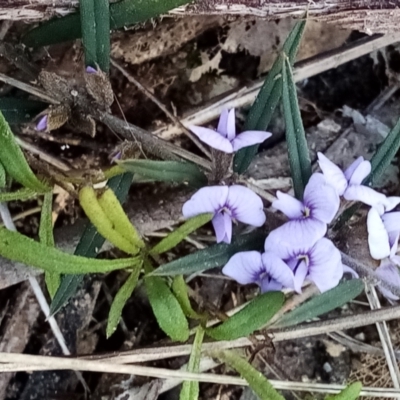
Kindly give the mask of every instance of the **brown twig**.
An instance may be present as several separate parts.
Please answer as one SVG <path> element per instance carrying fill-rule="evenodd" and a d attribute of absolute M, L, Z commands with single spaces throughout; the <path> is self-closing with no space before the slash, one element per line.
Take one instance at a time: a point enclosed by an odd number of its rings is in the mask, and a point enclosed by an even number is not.
<path fill-rule="evenodd" d="M 159 107 L 168 117 L 173 123 L 181 128 L 183 132 L 208 158 L 212 158 L 210 153 L 196 136 L 185 127 L 178 118 L 169 111 L 164 104 L 160 101 L 144 86 L 138 81 L 125 69 L 115 60 L 111 59 L 110 61 L 112 65 L 116 68 L 127 78 L 129 82 L 133 83 L 139 90 L 141 92 Z"/>

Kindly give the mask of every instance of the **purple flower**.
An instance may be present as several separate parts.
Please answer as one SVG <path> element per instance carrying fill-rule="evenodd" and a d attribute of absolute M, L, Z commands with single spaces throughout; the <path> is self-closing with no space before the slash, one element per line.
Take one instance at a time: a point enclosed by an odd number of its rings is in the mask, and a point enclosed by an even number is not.
<path fill-rule="evenodd" d="M 338 195 L 335 190 L 326 181 L 323 175 L 319 173 L 314 173 L 305 188 L 303 200 L 302 202 L 289 195 L 278 191 L 277 196 L 278 200 L 274 201 L 272 206 L 281 211 L 291 220 L 270 233 L 269 238 L 270 243 L 274 242 L 275 246 L 282 247 L 289 249 L 301 249 L 307 246 L 312 246 L 325 235 L 327 228 L 327 224 L 331 222 L 338 210 L 340 202 Z"/>
<path fill-rule="evenodd" d="M 96 74 L 97 72 L 98 71 L 94 68 L 90 66 L 89 66 L 87 67 L 86 68 L 86 73 L 91 74 Z"/>
<path fill-rule="evenodd" d="M 47 130 L 48 116 L 49 115 L 44 115 L 39 121 L 36 126 L 36 130 L 39 131 L 43 131 Z"/>
<path fill-rule="evenodd" d="M 292 271 L 289 266 L 273 253 L 269 252 L 262 254 L 256 251 L 239 252 L 231 257 L 228 262 L 222 270 L 224 274 L 231 277 L 241 284 L 257 283 L 261 288 L 261 292 L 274 291 L 278 291 L 284 288 L 289 288 L 294 289 L 294 276 Z"/>
<path fill-rule="evenodd" d="M 323 238 L 312 245 L 302 248 L 293 248 L 282 246 L 276 246 L 274 239 L 270 239 L 271 233 L 265 241 L 265 252 L 272 252 L 288 266 L 293 271 L 294 277 L 294 287 L 297 292 L 301 292 L 301 288 L 305 280 L 313 281 L 321 292 L 329 290 L 337 285 L 342 277 L 344 271 L 339 250 L 334 245 L 330 240 Z"/>
<path fill-rule="evenodd" d="M 368 243 L 371 257 L 377 260 L 381 260 L 388 257 L 397 264 L 400 265 L 400 257 L 396 255 L 397 251 L 400 231 L 400 212 L 392 212 L 381 214 L 377 208 L 373 207 L 369 211 L 367 219 Z"/>
<path fill-rule="evenodd" d="M 319 165 L 328 183 L 334 187 L 339 195 L 350 201 L 359 201 L 371 206 L 383 205 L 386 209 L 391 207 L 390 199 L 391 199 L 369 187 L 362 185 L 362 181 L 368 176 L 371 171 L 371 163 L 360 156 L 343 172 L 340 168 L 321 153 L 318 153 Z"/>
<path fill-rule="evenodd" d="M 212 222 L 216 235 L 217 243 L 223 242 L 230 243 L 232 236 L 232 220 L 236 220 L 250 225 L 258 227 L 263 225 L 266 219 L 261 198 L 249 189 L 239 185 L 231 186 L 214 186 L 202 188 L 193 195 L 183 206 L 183 214 L 186 219 L 204 213 L 213 213 L 214 215 Z"/>
<path fill-rule="evenodd" d="M 198 126 L 190 126 L 189 129 L 202 141 L 211 147 L 226 153 L 232 153 L 238 151 L 239 149 L 261 143 L 271 136 L 271 133 L 262 131 L 246 131 L 236 135 L 235 118 L 235 110 L 231 109 L 230 111 L 226 110 L 222 111 L 216 132 L 215 130 Z"/>

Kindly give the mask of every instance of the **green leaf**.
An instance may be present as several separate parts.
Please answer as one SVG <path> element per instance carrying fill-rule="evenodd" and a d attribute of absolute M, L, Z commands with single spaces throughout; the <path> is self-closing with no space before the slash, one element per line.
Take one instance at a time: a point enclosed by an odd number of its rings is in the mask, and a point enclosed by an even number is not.
<path fill-rule="evenodd" d="M 244 308 L 216 327 L 206 329 L 206 333 L 214 339 L 219 340 L 234 340 L 241 337 L 245 337 L 251 334 L 255 331 L 261 328 L 278 312 L 282 306 L 284 301 L 284 296 L 282 292 L 268 292 L 257 296 L 246 306 Z"/>
<path fill-rule="evenodd" d="M 121 234 L 117 229 L 113 222 L 108 218 L 107 211 L 102 208 L 97 198 L 97 194 L 92 186 L 84 186 L 79 192 L 79 202 L 86 215 L 101 235 L 111 242 L 113 245 L 127 253 L 134 255 L 139 252 L 139 248 Z"/>
<path fill-rule="evenodd" d="M 190 2 L 187 0 L 148 0 L 144 1 L 130 0 L 123 0 L 118 2 L 114 2 L 110 4 L 110 26 L 111 30 L 119 29 L 128 26 L 146 21 L 150 19 L 166 13 L 170 10 Z M 23 39 L 23 43 L 29 47 L 33 47 L 46 46 L 80 38 L 82 34 L 79 13 L 74 13 L 61 18 L 55 18 L 45 22 L 27 33 Z"/>
<path fill-rule="evenodd" d="M 18 200 L 29 200 L 36 197 L 37 196 L 37 192 L 31 189 L 27 188 L 22 188 L 18 190 L 13 192 L 1 192 L 0 195 L 0 202 L 6 202 Z"/>
<path fill-rule="evenodd" d="M 86 66 L 96 67 L 97 64 L 102 71 L 107 73 L 109 71 L 110 61 L 110 7 L 109 0 L 80 0 L 80 13 L 82 37 L 85 54 L 85 62 Z"/>
<path fill-rule="evenodd" d="M 0 196 L 3 194 L 2 191 L 6 186 L 6 172 L 4 166 L 3 166 L 0 161 Z M 3 202 L 8 200 L 1 200 L 1 198 L 0 197 L 0 202 Z"/>
<path fill-rule="evenodd" d="M 138 267 L 141 265 L 141 259 L 138 257 L 125 258 L 114 260 L 97 260 L 65 253 L 55 248 L 49 247 L 19 233 L 10 231 L 4 228 L 0 228 L 0 255 L 10 260 L 20 262 L 26 265 L 41 269 L 50 272 L 65 274 L 103 273 L 120 269 Z"/>
<path fill-rule="evenodd" d="M 137 284 L 140 271 L 138 268 L 132 272 L 126 281 L 123 285 L 119 290 L 115 297 L 111 306 L 107 323 L 106 334 L 108 339 L 116 330 L 122 315 L 122 311 L 126 303 L 132 295 L 133 292 Z"/>
<path fill-rule="evenodd" d="M 284 60 L 283 55 L 279 55 L 268 74 L 266 79 L 258 95 L 249 112 L 245 123 L 244 130 L 260 130 L 265 131 L 269 124 L 276 108 L 280 100 L 282 91 L 282 71 Z M 294 64 L 297 53 L 306 23 L 305 18 L 303 21 L 297 22 L 287 38 L 283 46 L 282 52 L 286 54 L 289 58 L 290 64 Z M 257 152 L 259 145 L 254 145 L 242 149 L 235 155 L 234 162 L 234 171 L 241 174 L 246 171 Z"/>
<path fill-rule="evenodd" d="M 356 297 L 364 290 L 364 282 L 360 279 L 351 279 L 353 280 L 346 281 L 334 288 L 319 295 L 304 303 L 292 311 L 286 314 L 273 325 L 279 327 L 296 325 L 300 323 L 322 315 L 330 311 L 342 306 Z"/>
<path fill-rule="evenodd" d="M 2 113 L 0 113 L 0 162 L 4 167 L 8 175 L 27 188 L 40 192 L 44 192 L 49 191 L 49 187 L 40 181 L 39 181 L 30 168 L 20 148 L 16 142 L 13 134 L 9 126 Z"/>
<path fill-rule="evenodd" d="M 217 352 L 213 352 L 212 355 L 224 362 L 239 373 L 248 383 L 251 389 L 258 395 L 261 400 L 285 400 L 273 387 L 265 377 L 245 360 L 236 353 L 232 351 L 219 351 Z"/>
<path fill-rule="evenodd" d="M 150 254 L 161 254 L 171 249 L 177 245 L 183 240 L 190 234 L 199 228 L 207 223 L 212 220 L 213 214 L 211 213 L 207 213 L 205 214 L 201 214 L 192 218 L 191 218 L 178 228 L 167 236 L 151 249 Z"/>
<path fill-rule="evenodd" d="M 59 311 L 77 291 L 83 279 L 83 275 L 63 275 L 59 288 L 50 305 L 50 312 L 52 316 Z M 105 240 L 97 231 L 95 227 L 90 223 L 88 222 L 79 242 L 75 250 L 75 255 L 85 256 L 91 258 L 95 258 L 102 246 Z M 132 175 L 126 172 L 125 174 L 116 176 L 109 180 L 108 187 L 112 189 L 121 203 L 124 202 L 127 197 L 132 181 Z"/>
<path fill-rule="evenodd" d="M 29 99 L 13 97 L 0 97 L 0 111 L 3 113 L 4 117 L 9 124 L 16 124 L 30 122 L 33 118 L 35 116 L 45 109 L 47 108 L 47 104 L 42 102 Z"/>
<path fill-rule="evenodd" d="M 44 195 L 44 199 L 42 207 L 41 214 L 39 229 L 39 239 L 41 243 L 45 245 L 50 247 L 54 247 L 55 245 L 53 233 L 52 215 L 52 211 L 53 193 L 49 192 Z M 49 272 L 45 272 L 45 278 L 46 286 L 51 298 L 53 298 L 60 284 L 61 278 L 60 274 Z"/>
<path fill-rule="evenodd" d="M 377 183 L 382 175 L 386 169 L 390 164 L 398 151 L 400 147 L 400 118 L 396 124 L 379 147 L 374 155 L 371 160 L 371 165 L 372 169 L 370 174 L 367 178 L 363 183 L 372 185 Z"/>
<path fill-rule="evenodd" d="M 196 333 L 192 348 L 192 350 L 189 361 L 187 371 L 192 372 L 199 372 L 200 363 L 201 357 L 201 349 L 204 337 L 204 330 L 201 326 L 197 326 Z M 182 387 L 179 400 L 197 400 L 199 396 L 199 381 L 184 381 Z"/>
<path fill-rule="evenodd" d="M 194 164 L 188 162 L 178 161 L 165 161 L 143 160 L 129 159 L 117 163 L 126 171 L 139 175 L 141 179 L 148 179 L 154 181 L 158 181 L 182 183 L 187 183 L 198 188 L 207 184 L 207 179 L 203 172 Z"/>
<path fill-rule="evenodd" d="M 283 109 L 286 128 L 286 139 L 288 150 L 288 154 L 295 195 L 297 199 L 302 200 L 304 189 L 312 173 L 311 166 L 311 161 L 308 149 L 307 142 L 298 103 L 296 89 L 288 59 L 286 59 L 282 71 L 283 80 L 282 93 Z"/>
<path fill-rule="evenodd" d="M 150 303 L 155 316 L 160 327 L 172 340 L 184 342 L 189 338 L 189 329 L 187 320 L 179 303 L 164 280 L 159 277 L 151 277 L 149 276 L 144 278 L 145 285 Z"/>
<path fill-rule="evenodd" d="M 191 305 L 188 293 L 187 285 L 182 275 L 178 275 L 174 277 L 171 288 L 181 307 L 185 315 L 190 318 L 196 319 L 200 319 L 202 317 L 194 311 Z"/>
<path fill-rule="evenodd" d="M 362 384 L 359 382 L 354 382 L 341 391 L 339 394 L 335 395 L 329 395 L 324 399 L 327 400 L 355 400 L 359 398 L 361 390 L 362 390 Z"/>
<path fill-rule="evenodd" d="M 265 234 L 258 232 L 252 232 L 252 233 L 237 237 L 229 244 L 222 243 L 214 245 L 190 255 L 183 257 L 161 266 L 151 273 L 151 275 L 166 276 L 171 276 L 175 275 L 188 274 L 221 266 L 227 263 L 231 257 L 239 251 L 256 250 L 262 250 L 265 239 Z"/>

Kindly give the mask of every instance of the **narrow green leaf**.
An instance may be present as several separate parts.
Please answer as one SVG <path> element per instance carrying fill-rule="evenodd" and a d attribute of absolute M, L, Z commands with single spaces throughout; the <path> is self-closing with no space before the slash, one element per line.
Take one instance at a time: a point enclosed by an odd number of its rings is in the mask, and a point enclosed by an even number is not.
<path fill-rule="evenodd" d="M 17 182 L 26 187 L 39 192 L 45 192 L 50 189 L 45 184 L 38 180 L 30 168 L 20 148 L 16 142 L 13 134 L 9 126 L 2 113 L 0 113 L 0 162 L 4 167 L 8 175 L 17 181 Z"/>
<path fill-rule="evenodd" d="M 373 185 L 377 183 L 382 175 L 386 169 L 390 164 L 398 151 L 400 147 L 400 118 L 396 124 L 379 147 L 374 155 L 371 160 L 371 165 L 372 169 L 370 174 L 367 178 L 363 183 Z"/>
<path fill-rule="evenodd" d="M 273 325 L 279 327 L 296 325 L 303 322 L 319 316 L 342 306 L 356 297 L 364 290 L 364 282 L 360 279 L 353 279 L 344 282 L 332 289 L 314 297 L 306 303 L 304 303 L 292 311 L 286 314 Z"/>
<path fill-rule="evenodd" d="M 4 117 L 9 124 L 16 124 L 30 122 L 33 118 L 36 115 L 48 107 L 49 106 L 45 103 L 29 99 L 13 97 L 0 97 L 0 111 L 3 113 Z"/>
<path fill-rule="evenodd" d="M 207 213 L 205 214 L 201 214 L 192 218 L 191 218 L 178 228 L 167 236 L 151 249 L 150 254 L 161 254 L 171 249 L 177 245 L 183 240 L 190 234 L 199 228 L 207 223 L 212 220 L 213 214 L 211 213 Z"/>
<path fill-rule="evenodd" d="M 258 232 L 253 232 L 249 234 L 237 237 L 229 244 L 222 243 L 214 245 L 190 255 L 183 257 L 161 266 L 154 271 L 151 275 L 166 276 L 171 276 L 175 275 L 188 274 L 221 266 L 227 263 L 231 257 L 239 251 L 258 250 L 262 249 L 265 239 L 265 234 Z"/>
<path fill-rule="evenodd" d="M 185 315 L 190 318 L 196 319 L 200 319 L 202 317 L 194 311 L 191 305 L 188 293 L 187 285 L 182 275 L 178 275 L 174 277 L 171 288 L 181 307 Z"/>
<path fill-rule="evenodd" d="M 159 277 L 151 277 L 149 276 L 144 278 L 145 286 L 152 309 L 160 327 L 172 340 L 184 342 L 189 338 L 189 329 L 187 320 L 179 303 L 164 280 Z"/>
<path fill-rule="evenodd" d="M 109 219 L 105 210 L 103 210 L 97 198 L 97 195 L 92 186 L 84 186 L 79 192 L 79 202 L 86 215 L 101 235 L 111 242 L 115 246 L 120 249 L 129 254 L 135 255 L 139 252 L 139 248 L 121 234 L 115 227 L 113 222 Z"/>
<path fill-rule="evenodd" d="M 362 384 L 359 382 L 354 382 L 341 391 L 339 394 L 335 395 L 329 395 L 324 399 L 327 400 L 355 400 L 359 398 L 361 390 L 362 390 Z"/>
<path fill-rule="evenodd" d="M 251 389 L 258 395 L 261 400 L 285 400 L 273 387 L 265 377 L 245 360 L 233 351 L 220 351 L 216 352 L 213 352 L 212 355 L 224 362 L 239 373 L 248 383 Z"/>
<path fill-rule="evenodd" d="M 85 54 L 85 65 L 95 67 L 98 65 L 102 71 L 107 73 L 109 71 L 110 55 L 110 25 L 109 0 L 80 0 L 80 14 L 82 37 Z"/>
<path fill-rule="evenodd" d="M 53 193 L 45 193 L 42 207 L 41 214 L 39 229 L 39 238 L 41 243 L 47 246 L 54 247 L 55 245 L 53 233 L 52 216 L 52 211 Z"/>
<path fill-rule="evenodd" d="M 150 19 L 166 13 L 170 10 L 190 2 L 187 0 L 148 0 L 144 1 L 130 0 L 123 0 L 118 2 L 114 2 L 110 4 L 110 28 L 113 30 L 121 28 L 146 21 Z M 23 39 L 23 43 L 29 47 L 33 47 L 46 46 L 80 38 L 82 34 L 79 13 L 74 13 L 61 18 L 54 18 L 45 22 L 27 33 Z"/>
<path fill-rule="evenodd" d="M 187 371 L 192 372 L 199 372 L 200 363 L 201 357 L 201 349 L 204 337 L 204 330 L 201 326 L 197 326 L 196 333 L 192 348 L 192 350 L 189 361 Z M 182 387 L 179 400 L 197 400 L 199 396 L 199 381 L 184 381 Z"/>
<path fill-rule="evenodd" d="M 29 200 L 36 197 L 38 193 L 34 190 L 27 188 L 22 188 L 18 190 L 13 192 L 1 192 L 0 195 L 0 202 L 6 202 L 18 200 Z"/>
<path fill-rule="evenodd" d="M 20 262 L 26 265 L 44 270 L 44 271 L 67 274 L 103 273 L 120 269 L 138 267 L 141 265 L 141 259 L 137 257 L 126 258 L 114 260 L 92 259 L 65 253 L 55 248 L 52 248 L 35 241 L 17 232 L 10 231 L 4 228 L 0 228 L 0 255 L 10 260 Z"/>
<path fill-rule="evenodd" d="M 109 0 L 94 0 L 95 4 L 96 37 L 96 46 L 97 62 L 100 68 L 103 72 L 108 73 L 110 68 L 111 38 L 110 34 L 111 30 L 110 23 L 110 5 Z"/>
<path fill-rule="evenodd" d="M 77 291 L 83 279 L 83 275 L 63 275 L 59 288 L 50 305 L 50 312 L 52 316 L 59 311 Z M 101 248 L 105 240 L 97 231 L 95 227 L 90 223 L 88 222 L 80 240 L 75 250 L 75 255 L 78 255 L 93 258 L 97 257 L 98 252 Z M 132 181 L 132 175 L 126 172 L 125 174 L 116 176 L 109 180 L 108 185 L 115 193 L 120 202 L 124 202 L 127 197 Z"/>
<path fill-rule="evenodd" d="M 295 194 L 297 199 L 302 200 L 304 189 L 312 173 L 311 166 L 311 161 L 308 149 L 307 142 L 298 104 L 296 88 L 293 78 L 290 65 L 288 59 L 285 59 L 282 71 L 283 80 L 282 85 L 282 96 L 284 116 L 286 128 L 286 139 L 288 150 L 289 161 Z"/>
<path fill-rule="evenodd" d="M 39 229 L 39 239 L 41 243 L 45 245 L 50 247 L 54 247 L 55 245 L 53 233 L 52 216 L 52 211 L 53 193 L 49 192 L 44 195 L 44 199 L 42 207 L 41 214 Z M 45 272 L 45 278 L 46 286 L 51 298 L 53 298 L 59 286 L 61 279 L 60 274 L 51 272 Z"/>
<path fill-rule="evenodd" d="M 144 248 L 145 244 L 140 236 L 140 235 L 129 219 L 117 197 L 112 189 L 108 188 L 108 189 L 104 191 L 98 199 L 99 204 L 106 215 L 113 225 L 114 229 L 122 235 L 122 236 L 136 247 L 140 248 Z"/>
<path fill-rule="evenodd" d="M 284 59 L 282 55 L 279 55 L 268 74 L 266 79 L 260 91 L 247 116 L 244 128 L 246 130 L 266 130 L 271 120 L 275 110 L 280 100 L 282 91 L 282 71 Z M 305 18 L 303 21 L 297 22 L 287 38 L 283 46 L 282 52 L 288 55 L 291 66 L 294 64 L 297 53 L 306 24 Z M 246 171 L 257 152 L 259 145 L 254 145 L 242 149 L 235 155 L 234 162 L 234 171 L 241 174 Z"/>
<path fill-rule="evenodd" d="M 130 275 L 126 281 L 123 285 L 119 290 L 115 297 L 111 306 L 107 323 L 106 335 L 108 339 L 116 330 L 122 315 L 122 311 L 126 303 L 132 295 L 133 292 L 137 284 L 140 272 L 140 268 L 136 268 Z"/>
<path fill-rule="evenodd" d="M 95 0 L 79 0 L 80 8 L 80 17 L 82 36 L 82 41 L 84 46 L 85 58 L 85 62 L 86 66 L 96 67 L 97 61 L 96 33 L 95 8 Z"/>
<path fill-rule="evenodd" d="M 4 166 L 3 166 L 0 161 L 0 196 L 2 195 L 3 194 L 2 191 L 6 186 L 6 172 Z M 2 200 L 1 197 L 0 198 L 0 202 L 3 202 L 8 200 Z"/>
<path fill-rule="evenodd" d="M 216 327 L 207 329 L 206 333 L 214 339 L 219 340 L 232 340 L 250 335 L 255 331 L 263 327 L 279 310 L 282 306 L 284 301 L 284 296 L 282 292 L 268 292 L 258 296 L 254 299 L 244 308 Z"/>
<path fill-rule="evenodd" d="M 129 159 L 117 163 L 126 171 L 139 175 L 141 179 L 147 179 L 155 181 L 173 182 L 180 183 L 187 183 L 196 187 L 200 187 L 207 184 L 207 179 L 203 172 L 194 164 L 188 162 L 178 161 L 165 161 L 143 160 Z"/>

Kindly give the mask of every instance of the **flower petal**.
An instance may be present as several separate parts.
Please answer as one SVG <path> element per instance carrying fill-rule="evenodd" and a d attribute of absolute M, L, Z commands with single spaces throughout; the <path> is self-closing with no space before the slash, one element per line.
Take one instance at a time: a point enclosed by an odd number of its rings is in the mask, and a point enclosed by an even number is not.
<path fill-rule="evenodd" d="M 368 242 L 370 253 L 372 258 L 379 260 L 389 256 L 390 254 L 389 238 L 383 222 L 377 210 L 372 207 L 368 213 L 367 220 Z"/>
<path fill-rule="evenodd" d="M 204 187 L 197 191 L 188 201 L 184 203 L 182 211 L 184 217 L 188 218 L 204 213 L 217 213 L 221 208 L 225 206 L 228 195 L 228 186 L 211 186 L 209 187 Z"/>
<path fill-rule="evenodd" d="M 309 263 L 307 279 L 312 280 L 322 293 L 337 286 L 343 275 L 343 267 L 340 252 L 329 239 L 323 238 L 313 246 L 309 253 Z"/>
<path fill-rule="evenodd" d="M 375 274 L 381 279 L 394 286 L 400 287 L 400 277 L 398 268 L 394 265 L 389 262 L 385 262 L 375 270 Z M 388 299 L 392 301 L 395 301 L 399 299 L 399 297 L 395 295 L 388 289 L 379 284 L 378 287 L 382 294 Z"/>
<path fill-rule="evenodd" d="M 399 203 L 400 205 L 400 197 L 396 196 L 388 196 L 390 197 L 386 197 L 386 201 L 384 205 L 385 211 L 386 212 L 390 211 L 395 208 Z"/>
<path fill-rule="evenodd" d="M 260 285 L 261 293 L 263 293 L 271 291 L 279 291 L 283 289 L 283 285 L 279 282 L 267 276 L 261 280 Z"/>
<path fill-rule="evenodd" d="M 39 131 L 43 131 L 47 130 L 48 115 L 44 115 L 38 122 L 36 126 L 36 130 Z"/>
<path fill-rule="evenodd" d="M 232 219 L 228 214 L 223 212 L 219 212 L 213 217 L 212 222 L 215 231 L 217 243 L 225 242 L 226 243 L 231 243 L 232 235 Z"/>
<path fill-rule="evenodd" d="M 269 132 L 261 131 L 246 131 L 237 135 L 232 141 L 233 149 L 235 152 L 245 147 L 252 146 L 252 145 L 264 142 L 267 139 L 273 135 Z"/>
<path fill-rule="evenodd" d="M 391 213 L 386 213 L 381 216 L 384 225 L 387 232 L 400 232 L 400 212 L 389 212 Z"/>
<path fill-rule="evenodd" d="M 272 207 L 280 211 L 284 214 L 291 219 L 299 219 L 304 217 L 304 206 L 302 202 L 291 196 L 281 191 L 277 191 L 276 195 L 278 200 L 273 201 Z"/>
<path fill-rule="evenodd" d="M 266 239 L 264 247 L 266 252 L 270 251 L 274 253 L 283 260 L 287 260 L 300 254 L 306 254 L 315 243 L 325 235 L 327 228 L 326 224 L 320 221 L 308 218 L 305 219 L 289 221 L 270 232 Z"/>
<path fill-rule="evenodd" d="M 233 148 L 231 142 L 226 138 L 219 133 L 211 129 L 197 126 L 190 126 L 189 129 L 202 141 L 211 147 L 226 153 L 233 153 Z"/>
<path fill-rule="evenodd" d="M 361 185 L 362 181 L 370 174 L 371 170 L 371 165 L 370 161 L 366 160 L 362 157 L 360 157 L 352 163 L 346 170 L 344 173 L 350 185 Z"/>
<path fill-rule="evenodd" d="M 326 179 L 327 183 L 335 188 L 339 196 L 343 194 L 348 185 L 347 179 L 341 169 L 320 152 L 318 152 L 318 162 L 321 169 Z"/>
<path fill-rule="evenodd" d="M 229 140 L 227 133 L 227 126 L 229 111 L 228 109 L 223 109 L 220 116 L 217 129 L 217 132 Z"/>
<path fill-rule="evenodd" d="M 351 275 L 354 279 L 358 279 L 359 278 L 359 274 L 354 270 L 350 267 L 344 264 L 342 264 L 343 266 L 343 271 L 344 275 L 346 273 L 352 274 Z"/>
<path fill-rule="evenodd" d="M 247 224 L 258 227 L 264 225 L 266 218 L 263 208 L 263 203 L 260 197 L 251 190 L 241 185 L 234 185 L 229 187 L 229 191 L 226 204 L 231 213 L 232 217 L 241 222 Z"/>
<path fill-rule="evenodd" d="M 386 196 L 380 193 L 369 187 L 361 185 L 352 185 L 347 188 L 343 195 L 346 200 L 350 200 L 363 202 L 363 203 L 373 207 L 374 206 L 378 206 L 379 204 L 384 205 L 386 200 Z"/>
<path fill-rule="evenodd" d="M 333 187 L 327 183 L 325 176 L 319 173 L 314 173 L 311 177 L 305 188 L 304 195 L 304 205 L 309 208 L 311 217 L 320 221 L 327 223 L 331 222 L 339 209 L 340 201 L 338 194 L 334 187 Z"/>
<path fill-rule="evenodd" d="M 262 261 L 261 254 L 256 251 L 249 251 L 247 252 L 241 252 L 237 253 L 230 258 L 227 264 L 223 267 L 222 272 L 226 275 L 232 278 L 241 284 L 256 283 L 260 279 L 260 275 L 265 271 Z"/>
<path fill-rule="evenodd" d="M 233 107 L 229 112 L 227 120 L 226 133 L 227 131 L 227 139 L 231 141 L 235 138 L 236 134 L 235 117 L 235 110 Z"/>
<path fill-rule="evenodd" d="M 292 271 L 288 265 L 273 252 L 265 252 L 262 256 L 262 261 L 265 268 L 266 273 L 275 281 L 280 283 L 283 287 L 294 289 L 294 276 Z"/>
<path fill-rule="evenodd" d="M 303 284 L 308 272 L 308 268 L 307 264 L 305 260 L 301 260 L 298 265 L 296 269 L 294 279 L 295 291 L 299 293 L 301 293 Z"/>
<path fill-rule="evenodd" d="M 86 73 L 91 74 L 96 74 L 98 71 L 94 68 L 90 66 L 86 67 Z"/>

